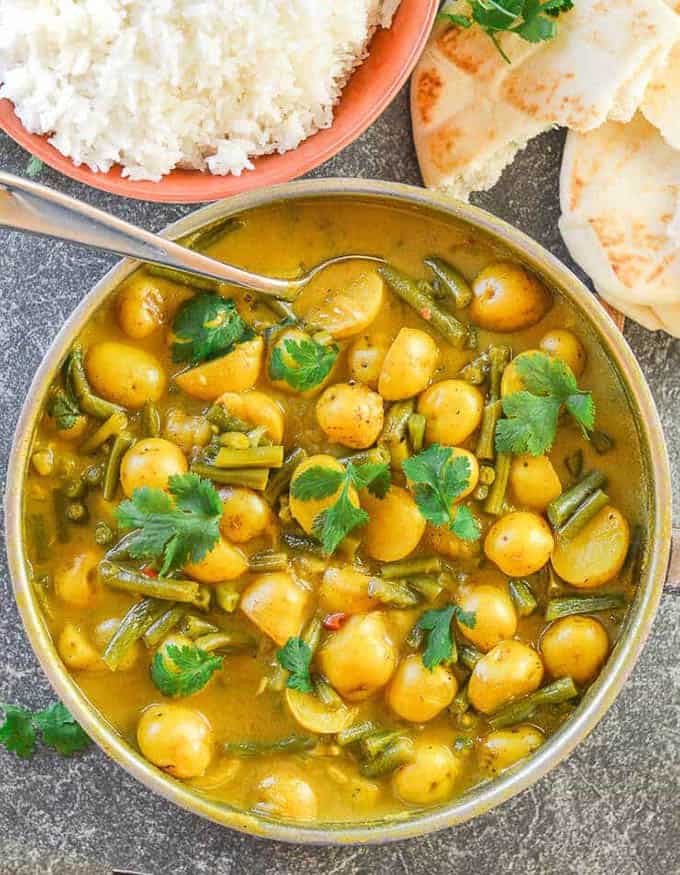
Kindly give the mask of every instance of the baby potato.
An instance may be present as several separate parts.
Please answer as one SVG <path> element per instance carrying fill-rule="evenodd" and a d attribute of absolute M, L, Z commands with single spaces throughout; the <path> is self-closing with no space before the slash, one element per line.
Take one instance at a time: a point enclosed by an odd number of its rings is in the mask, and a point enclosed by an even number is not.
<path fill-rule="evenodd" d="M 534 513 L 523 511 L 515 511 L 502 517 L 489 529 L 484 542 L 485 555 L 498 566 L 508 577 L 523 577 L 534 573 L 543 567 L 550 558 L 554 545 L 554 539 L 550 528 L 543 518 Z"/>
<path fill-rule="evenodd" d="M 396 770 L 392 778 L 392 789 L 395 795 L 404 802 L 416 805 L 434 805 L 451 797 L 456 783 L 462 772 L 463 760 L 454 754 L 450 748 L 443 744 L 420 741 L 415 744 L 415 756 L 413 761 Z"/>
<path fill-rule="evenodd" d="M 344 566 L 330 566 L 325 571 L 318 592 L 319 605 L 322 610 L 328 613 L 343 612 L 349 614 L 364 613 L 371 610 L 380 604 L 368 594 L 368 587 L 371 580 L 371 576 L 349 565 Z"/>
<path fill-rule="evenodd" d="M 54 574 L 54 589 L 57 596 L 64 601 L 76 607 L 83 608 L 90 605 L 96 593 L 97 577 L 97 568 L 101 554 L 91 551 L 86 551 L 73 557 L 65 564 L 60 566 Z"/>
<path fill-rule="evenodd" d="M 524 390 L 525 386 L 517 367 L 517 362 L 530 356 L 538 354 L 542 351 L 535 349 L 531 349 L 523 352 L 513 358 L 504 370 L 501 380 L 501 396 L 504 397 Z"/>
<path fill-rule="evenodd" d="M 244 590 L 240 603 L 241 610 L 252 622 L 279 645 L 284 645 L 289 638 L 299 635 L 308 611 L 309 601 L 309 593 L 296 583 L 292 575 L 286 572 L 274 572 L 260 575 Z"/>
<path fill-rule="evenodd" d="M 166 379 L 164 371 L 159 361 L 150 353 L 137 347 L 114 341 L 104 341 L 94 345 L 88 349 L 85 362 L 87 376 L 94 392 L 106 399 L 127 408 L 140 409 L 146 401 L 157 402 L 166 390 Z"/>
<path fill-rule="evenodd" d="M 320 734 L 334 734 L 348 728 L 356 719 L 356 709 L 349 708 L 342 704 L 325 704 L 313 693 L 287 688 L 285 694 L 287 705 L 294 719 L 306 730 Z"/>
<path fill-rule="evenodd" d="M 447 528 L 428 524 L 426 528 L 426 539 L 434 551 L 452 559 L 463 561 L 472 559 L 481 553 L 480 540 L 462 540 Z"/>
<path fill-rule="evenodd" d="M 93 638 L 99 652 L 103 653 L 109 642 L 120 626 L 121 618 L 117 617 L 112 617 L 98 623 L 93 632 Z M 119 662 L 116 668 L 117 671 L 126 671 L 131 669 L 135 665 L 142 655 L 142 643 L 138 640 L 132 643 L 126 650 Z"/>
<path fill-rule="evenodd" d="M 456 446 L 464 442 L 480 425 L 485 400 L 479 389 L 463 380 L 443 380 L 431 386 L 420 395 L 417 411 L 426 417 L 426 442 L 431 443 L 438 443 L 450 446 Z"/>
<path fill-rule="evenodd" d="M 231 352 L 225 355 L 190 368 L 174 376 L 174 382 L 187 394 L 205 401 L 213 401 L 226 392 L 243 392 L 252 388 L 255 384 L 259 376 L 264 355 L 264 340 L 258 336 L 250 340 L 237 344 Z"/>
<path fill-rule="evenodd" d="M 277 766 L 260 781 L 256 789 L 256 800 L 253 806 L 255 811 L 280 819 L 302 821 L 313 821 L 317 815 L 317 802 L 315 793 L 310 784 L 303 780 L 293 768 L 288 766 Z"/>
<path fill-rule="evenodd" d="M 479 479 L 479 464 L 475 455 L 471 452 L 463 448 L 455 447 L 451 447 L 451 453 L 449 465 L 455 458 L 464 457 L 468 462 L 470 472 L 467 486 L 463 490 L 453 504 L 457 504 L 470 494 L 476 489 Z"/>
<path fill-rule="evenodd" d="M 550 308 L 552 302 L 550 294 L 539 280 L 520 265 L 510 261 L 499 261 L 489 265 L 478 274 L 473 283 L 473 299 L 469 309 L 470 321 L 483 329 L 503 333 L 518 331 L 529 327 L 540 321 Z"/>
<path fill-rule="evenodd" d="M 537 728 L 530 725 L 519 725 L 511 728 L 492 731 L 479 742 L 477 749 L 477 756 L 480 768 L 489 774 L 496 775 L 532 753 L 540 747 L 544 740 L 544 734 Z"/>
<path fill-rule="evenodd" d="M 547 505 L 561 494 L 562 488 L 559 478 L 551 462 L 547 456 L 533 456 L 529 453 L 513 457 L 510 472 L 510 482 L 512 491 L 518 504 L 534 509 L 540 512 L 545 511 Z"/>
<path fill-rule="evenodd" d="M 72 426 L 67 429 L 57 429 L 58 438 L 68 441 L 78 441 L 83 437 L 89 426 L 89 421 L 87 416 L 81 415 L 76 417 Z M 55 429 L 57 424 L 53 421 Z"/>
<path fill-rule="evenodd" d="M 378 334 L 374 335 L 368 334 L 362 334 L 353 341 L 347 352 L 347 363 L 351 379 L 369 386 L 373 389 L 377 388 L 380 375 L 385 357 L 390 346 L 390 340 L 386 335 Z"/>
<path fill-rule="evenodd" d="M 456 620 L 460 632 L 476 647 L 486 653 L 502 640 L 513 638 L 517 628 L 517 617 L 512 600 L 505 589 L 484 583 L 462 586 L 456 597 L 456 604 L 464 611 L 475 613 L 475 625 L 471 628 Z"/>
<path fill-rule="evenodd" d="M 319 294 L 319 289 L 312 284 L 308 289 L 308 293 L 300 296 L 295 306 L 296 313 L 306 322 L 330 333 L 336 339 L 344 339 L 361 333 L 376 319 L 383 305 L 384 297 L 384 282 L 375 270 L 362 270 L 358 276 L 351 277 L 351 272 L 357 271 L 353 265 L 340 265 L 324 271 L 324 294 Z"/>
<path fill-rule="evenodd" d="M 260 494 L 250 489 L 243 487 L 230 487 L 221 492 L 222 506 L 222 516 L 220 522 L 220 530 L 223 536 L 233 543 L 245 543 L 260 535 L 268 528 L 272 521 L 272 514 L 270 506 Z"/>
<path fill-rule="evenodd" d="M 540 644 L 541 651 L 547 671 L 552 677 L 557 678 L 570 676 L 578 685 L 586 685 L 595 679 L 606 659 L 609 651 L 609 638 L 604 626 L 594 617 L 576 615 L 564 617 L 552 623 L 542 636 Z"/>
<path fill-rule="evenodd" d="M 383 401 L 380 395 L 362 384 L 336 384 L 326 388 L 316 403 L 316 417 L 319 425 L 330 441 L 339 443 L 354 449 L 364 449 L 370 447 L 377 439 L 383 427 Z"/>
<path fill-rule="evenodd" d="M 395 670 L 397 659 L 397 648 L 388 633 L 383 614 L 378 612 L 353 616 L 336 632 L 325 641 L 317 653 L 317 660 L 321 672 L 342 697 L 352 701 L 358 701 L 368 698 L 387 683 Z"/>
<path fill-rule="evenodd" d="M 342 489 L 341 485 L 334 494 L 324 499 L 313 499 L 305 500 L 298 498 L 291 492 L 289 505 L 291 513 L 307 534 L 312 534 L 314 521 L 322 511 L 336 503 Z M 322 454 L 318 454 L 310 457 L 301 463 L 294 472 L 291 483 L 291 489 L 295 482 L 305 471 L 315 467 L 321 467 L 341 473 L 345 470 L 341 463 L 331 456 Z M 359 499 L 356 489 L 352 486 L 349 490 L 349 501 L 359 508 Z"/>
<path fill-rule="evenodd" d="M 438 665 L 432 671 L 425 667 L 419 654 L 412 654 L 402 659 L 387 689 L 386 700 L 390 708 L 401 718 L 416 723 L 423 723 L 432 719 L 451 703 L 457 692 L 458 685 L 456 679 L 446 667 Z"/>
<path fill-rule="evenodd" d="M 125 453 L 121 462 L 120 477 L 124 493 L 129 498 L 136 489 L 144 487 L 167 489 L 169 477 L 187 472 L 188 468 L 187 460 L 179 447 L 167 440 L 160 438 L 146 438 L 138 442 Z"/>
<path fill-rule="evenodd" d="M 100 652 L 95 648 L 81 629 L 73 623 L 67 623 L 59 635 L 57 641 L 57 649 L 65 665 L 72 671 L 82 670 L 103 671 L 107 668 L 101 657 Z"/>
<path fill-rule="evenodd" d="M 402 328 L 390 347 L 385 357 L 379 378 L 378 391 L 386 401 L 394 401 L 409 398 L 418 394 L 428 386 L 438 362 L 438 346 L 430 335 L 418 329 Z"/>
<path fill-rule="evenodd" d="M 301 342 L 312 343 L 311 335 L 299 328 L 290 327 L 276 333 L 270 345 L 267 363 L 267 373 L 270 384 L 285 393 L 300 395 L 304 397 L 312 397 L 318 394 L 332 379 L 337 366 L 337 359 L 321 382 L 304 391 L 297 390 L 285 379 L 275 379 L 272 372 L 272 358 L 275 350 L 278 350 L 281 359 L 286 366 L 294 371 L 300 366 L 289 352 L 286 345 L 292 341 L 299 345 Z"/>
<path fill-rule="evenodd" d="M 193 708 L 173 703 L 150 705 L 143 713 L 137 726 L 137 741 L 142 754 L 151 762 L 174 777 L 184 779 L 202 776 L 208 767 L 214 751 L 214 740 L 212 728 L 207 718 L 200 712 Z"/>
<path fill-rule="evenodd" d="M 363 530 L 363 542 L 365 550 L 371 558 L 384 562 L 389 562 L 404 558 L 416 548 L 425 530 L 426 522 L 420 512 L 414 499 L 406 489 L 392 485 L 384 499 L 371 495 L 367 490 L 363 490 L 361 496 L 361 505 L 369 515 L 369 520 Z"/>
<path fill-rule="evenodd" d="M 230 415 L 242 420 L 255 427 L 263 427 L 267 429 L 267 436 L 275 444 L 280 444 L 283 439 L 285 422 L 283 408 L 279 402 L 262 392 L 256 391 L 249 391 L 244 393 L 227 392 L 220 396 L 215 403 L 224 407 Z"/>
<path fill-rule="evenodd" d="M 544 334 L 539 343 L 540 350 L 549 355 L 560 359 L 566 364 L 577 378 L 582 374 L 586 363 L 586 353 L 581 341 L 570 331 L 566 329 L 553 329 Z"/>
<path fill-rule="evenodd" d="M 538 653 L 525 643 L 511 639 L 499 643 L 476 663 L 468 684 L 468 696 L 471 704 L 478 711 L 485 714 L 492 714 L 513 700 L 526 696 L 538 689 L 543 679 L 543 664 Z"/>
<path fill-rule="evenodd" d="M 607 505 L 579 532 L 573 538 L 557 540 L 551 559 L 554 570 L 564 581 L 578 588 L 592 588 L 612 580 L 620 571 L 626 556 L 630 540 L 630 530 L 626 520 L 615 506 Z"/>
<path fill-rule="evenodd" d="M 177 446 L 186 454 L 190 454 L 195 447 L 203 447 L 208 444 L 213 434 L 209 421 L 203 416 L 196 416 L 188 414 L 178 408 L 171 408 L 166 412 L 163 430 L 164 437 Z"/>
<path fill-rule="evenodd" d="M 139 340 L 147 337 L 157 330 L 165 320 L 165 306 L 162 293 L 154 279 L 143 271 L 137 271 L 122 284 L 116 302 L 116 309 L 118 322 L 123 332 L 132 339 Z"/>
<path fill-rule="evenodd" d="M 184 570 L 189 576 L 202 583 L 216 583 L 236 579 L 246 572 L 248 568 L 248 560 L 242 550 L 232 544 L 222 536 L 212 549 L 198 562 L 185 563 Z"/>

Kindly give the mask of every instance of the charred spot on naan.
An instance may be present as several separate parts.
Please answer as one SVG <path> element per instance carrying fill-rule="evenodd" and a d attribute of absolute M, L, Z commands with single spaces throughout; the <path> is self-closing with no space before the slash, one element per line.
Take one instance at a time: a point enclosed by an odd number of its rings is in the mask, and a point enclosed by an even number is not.
<path fill-rule="evenodd" d="M 423 124 L 428 124 L 432 121 L 433 115 L 433 109 L 436 104 L 444 86 L 443 80 L 437 69 L 433 67 L 430 67 L 421 71 L 417 76 L 414 86 L 415 91 L 414 96 L 414 106 Z"/>

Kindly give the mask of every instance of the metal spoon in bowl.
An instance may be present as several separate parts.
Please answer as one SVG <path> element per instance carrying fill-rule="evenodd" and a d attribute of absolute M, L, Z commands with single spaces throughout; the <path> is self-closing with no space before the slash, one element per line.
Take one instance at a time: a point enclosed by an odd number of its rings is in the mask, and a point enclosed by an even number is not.
<path fill-rule="evenodd" d="M 289 302 L 294 301 L 305 286 L 321 271 L 333 264 L 355 260 L 384 263 L 384 258 L 359 254 L 346 254 L 326 259 L 300 276 L 290 279 L 265 276 L 216 260 L 144 230 L 40 184 L 0 171 L 0 226 L 23 230 L 30 233 L 56 238 L 202 276 L 248 289 Z"/>

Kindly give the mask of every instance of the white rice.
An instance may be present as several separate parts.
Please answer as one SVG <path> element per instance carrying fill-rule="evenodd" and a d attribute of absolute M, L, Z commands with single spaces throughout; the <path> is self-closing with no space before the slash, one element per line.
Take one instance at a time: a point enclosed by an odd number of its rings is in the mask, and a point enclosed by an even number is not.
<path fill-rule="evenodd" d="M 334 107 L 351 72 L 363 60 L 372 32 L 379 26 L 388 27 L 400 0 L 0 0 L 0 96 L 11 100 L 24 127 L 31 132 L 50 135 L 50 143 L 76 163 L 106 173 L 117 162 L 129 178 L 157 180 L 180 164 L 222 175 L 252 169 L 251 157 L 293 149 L 311 134 L 332 124 Z"/>

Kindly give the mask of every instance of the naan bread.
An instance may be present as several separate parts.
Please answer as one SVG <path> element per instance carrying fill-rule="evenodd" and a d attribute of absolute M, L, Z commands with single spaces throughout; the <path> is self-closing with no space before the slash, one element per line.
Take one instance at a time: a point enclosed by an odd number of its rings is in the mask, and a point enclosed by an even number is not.
<path fill-rule="evenodd" d="M 664 63 L 657 67 L 645 93 L 641 109 L 648 121 L 657 127 L 666 141 L 675 149 L 680 149 L 680 60 L 680 43 L 676 43 Z M 666 0 L 667 5 L 675 12 L 680 22 L 680 0 Z"/>

